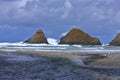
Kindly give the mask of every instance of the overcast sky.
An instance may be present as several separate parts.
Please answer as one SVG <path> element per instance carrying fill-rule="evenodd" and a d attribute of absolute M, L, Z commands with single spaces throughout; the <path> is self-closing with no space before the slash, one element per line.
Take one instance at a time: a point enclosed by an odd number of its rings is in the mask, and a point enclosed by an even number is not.
<path fill-rule="evenodd" d="M 22 41 L 26 39 L 32 35 L 37 29 L 41 29 L 45 32 L 46 36 L 46 37 L 50 37 L 55 38 L 59 40 L 60 37 L 62 33 L 69 31 L 71 28 L 75 27 L 81 29 L 86 32 L 92 36 L 97 37 L 104 43 L 111 41 L 118 32 L 120 32 L 120 0 L 0 0 L 0 42 L 11 42 Z"/>

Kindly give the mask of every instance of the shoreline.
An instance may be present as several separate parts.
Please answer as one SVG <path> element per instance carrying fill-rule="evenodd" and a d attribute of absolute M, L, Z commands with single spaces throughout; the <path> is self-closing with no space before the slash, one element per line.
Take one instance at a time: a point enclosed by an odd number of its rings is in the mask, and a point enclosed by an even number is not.
<path fill-rule="evenodd" d="M 28 54 L 41 56 L 56 57 L 66 58 L 72 61 L 78 65 L 84 67 L 88 67 L 103 68 L 120 68 L 120 67 L 118 63 L 115 62 L 117 62 L 120 60 L 116 57 L 119 57 L 120 53 L 120 51 L 117 51 L 113 52 L 115 51 L 110 52 L 109 50 L 109 52 L 105 51 L 106 52 L 102 51 L 84 51 L 78 50 L 80 51 L 76 50 L 78 51 L 71 50 L 61 51 L 63 50 L 56 51 L 58 50 L 54 51 L 29 51 L 24 50 L 20 51 L 0 51 L 1 54 L 1 52 L 6 53 L 11 53 L 24 54 Z M 108 67 L 108 62 L 112 64 L 114 63 L 117 65 L 118 65 L 119 67 L 115 67 L 112 65 L 109 65 Z M 110 56 L 114 56 L 114 58 L 112 57 Z M 115 59 L 117 58 L 118 60 Z M 113 60 L 114 59 L 116 60 Z"/>
<path fill-rule="evenodd" d="M 44 51 L 46 50 L 42 51 L 32 51 L 34 50 L 29 51 L 23 50 L 19 50 L 21 51 L 0 51 L 0 53 L 5 53 L 9 54 L 7 53 L 23 54 L 34 55 L 39 56 L 43 56 L 57 58 L 55 57 L 62 58 L 69 59 L 69 60 L 82 67 L 86 67 L 101 68 L 113 68 L 120 69 L 120 63 L 119 65 L 120 57 L 120 51 L 114 51 L 116 52 L 112 51 L 108 51 L 110 52 L 104 51 L 106 52 L 102 51 L 93 51 L 89 50 L 91 51 L 86 50 L 88 51 L 78 50 L 80 51 L 76 50 L 75 51 L 73 50 L 67 50 L 63 51 L 61 50 L 57 51 L 59 50 L 51 51 Z"/>

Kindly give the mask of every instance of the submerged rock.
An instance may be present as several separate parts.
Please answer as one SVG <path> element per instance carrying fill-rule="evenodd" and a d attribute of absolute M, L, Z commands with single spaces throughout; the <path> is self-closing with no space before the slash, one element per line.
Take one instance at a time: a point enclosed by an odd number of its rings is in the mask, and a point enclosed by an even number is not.
<path fill-rule="evenodd" d="M 118 33 L 116 37 L 110 42 L 110 45 L 115 46 L 120 46 L 120 33 Z"/>
<path fill-rule="evenodd" d="M 40 29 L 38 30 L 37 30 L 35 34 L 30 38 L 27 40 L 23 42 L 25 43 L 48 43 L 47 39 L 44 34 L 42 30 Z"/>
<path fill-rule="evenodd" d="M 75 28 L 73 28 L 70 32 L 66 33 L 68 34 L 66 35 L 62 37 L 61 37 L 59 45 L 60 44 L 75 44 L 88 45 L 101 45 L 101 43 L 98 38 L 91 37 L 91 36 L 79 29 Z"/>

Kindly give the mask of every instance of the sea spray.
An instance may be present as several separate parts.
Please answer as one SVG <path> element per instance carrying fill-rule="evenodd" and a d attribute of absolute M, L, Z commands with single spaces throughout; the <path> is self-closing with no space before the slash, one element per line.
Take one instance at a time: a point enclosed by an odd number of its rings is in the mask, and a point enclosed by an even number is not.
<path fill-rule="evenodd" d="M 58 45 L 58 43 L 56 39 L 52 38 L 47 38 L 48 43 L 52 45 Z"/>

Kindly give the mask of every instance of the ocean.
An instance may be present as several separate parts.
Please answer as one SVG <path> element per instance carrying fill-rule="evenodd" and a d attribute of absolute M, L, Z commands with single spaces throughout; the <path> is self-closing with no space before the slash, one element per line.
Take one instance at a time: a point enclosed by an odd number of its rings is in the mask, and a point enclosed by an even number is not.
<path fill-rule="evenodd" d="M 120 51 L 120 47 L 118 46 L 113 46 L 99 45 L 70 45 L 66 44 L 62 45 L 56 44 L 29 44 L 21 42 L 16 42 L 18 43 L 0 43 L 0 50 L 3 51 L 15 51 L 19 50 L 30 51 L 30 50 L 35 51 L 45 51 L 43 50 L 47 51 L 48 49 L 48 51 L 53 50 L 51 51 L 58 50 L 72 50 L 87 51 Z"/>

